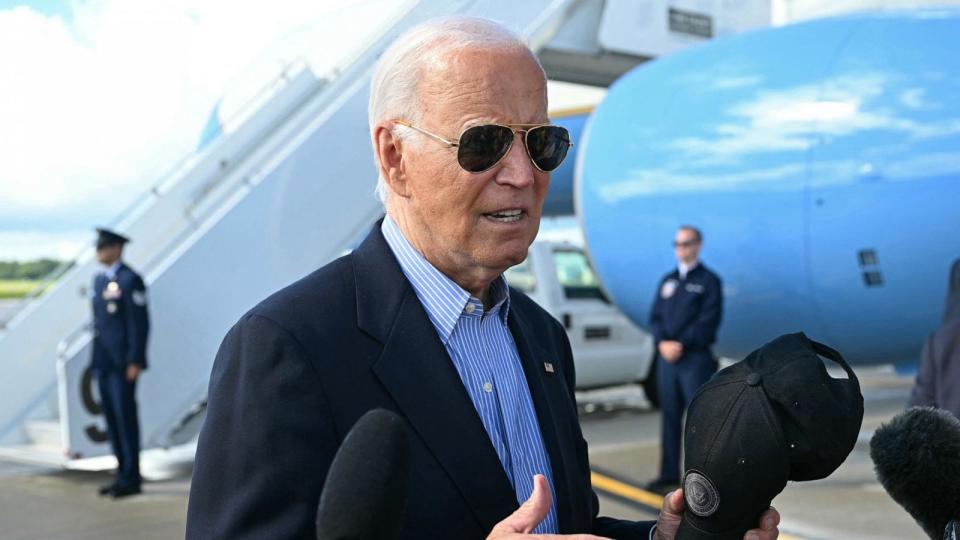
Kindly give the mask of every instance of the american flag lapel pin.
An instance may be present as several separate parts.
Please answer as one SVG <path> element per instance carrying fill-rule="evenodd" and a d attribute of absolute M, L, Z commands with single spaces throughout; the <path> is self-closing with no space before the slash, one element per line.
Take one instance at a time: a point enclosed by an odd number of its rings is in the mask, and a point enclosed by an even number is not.
<path fill-rule="evenodd" d="M 553 364 L 548 362 L 544 362 L 544 368 L 547 373 L 554 373 L 554 368 Z"/>

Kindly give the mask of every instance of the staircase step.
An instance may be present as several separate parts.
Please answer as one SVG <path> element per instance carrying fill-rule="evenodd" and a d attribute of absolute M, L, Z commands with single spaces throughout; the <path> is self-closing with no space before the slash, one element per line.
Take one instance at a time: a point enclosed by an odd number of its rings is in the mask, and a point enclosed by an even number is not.
<path fill-rule="evenodd" d="M 39 444 L 25 444 L 21 445 L 0 446 L 0 461 L 6 461 L 71 469 L 76 470 L 100 471 L 114 469 L 118 466 L 115 457 L 110 455 L 91 458 L 70 460 L 63 454 L 63 450 L 59 447 Z"/>
<path fill-rule="evenodd" d="M 67 460 L 60 445 L 55 446 L 39 444 L 24 444 L 22 445 L 0 446 L 0 460 L 4 460 L 39 465 L 62 467 L 66 466 Z"/>
<path fill-rule="evenodd" d="M 24 427 L 29 444 L 54 447 L 58 449 L 62 449 L 61 427 L 59 421 L 55 420 L 32 420 L 25 422 Z"/>

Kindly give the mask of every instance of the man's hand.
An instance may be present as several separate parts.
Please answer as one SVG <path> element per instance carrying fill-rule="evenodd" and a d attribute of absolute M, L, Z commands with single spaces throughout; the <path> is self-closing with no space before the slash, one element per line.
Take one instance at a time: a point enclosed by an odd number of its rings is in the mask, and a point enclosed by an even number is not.
<path fill-rule="evenodd" d="M 684 504 L 683 491 L 679 488 L 664 497 L 663 505 L 657 522 L 656 535 L 656 540 L 673 540 L 681 523 Z M 778 526 L 780 519 L 780 515 L 772 506 L 760 516 L 760 528 L 747 531 L 744 536 L 744 540 L 775 540 L 779 534 Z"/>
<path fill-rule="evenodd" d="M 529 534 L 548 514 L 552 504 L 552 498 L 547 480 L 543 475 L 535 475 L 534 480 L 534 489 L 529 499 L 516 511 L 495 526 L 488 536 L 487 540 L 555 539 L 578 540 L 601 540 L 601 537 L 589 535 L 533 535 Z"/>
<path fill-rule="evenodd" d="M 139 375 L 142 369 L 140 365 L 136 364 L 128 364 L 126 371 L 126 378 L 128 382 L 134 382 Z"/>
<path fill-rule="evenodd" d="M 675 363 L 682 357 L 683 351 L 683 346 L 679 341 L 666 340 L 659 342 L 658 349 L 661 356 L 669 363 Z"/>

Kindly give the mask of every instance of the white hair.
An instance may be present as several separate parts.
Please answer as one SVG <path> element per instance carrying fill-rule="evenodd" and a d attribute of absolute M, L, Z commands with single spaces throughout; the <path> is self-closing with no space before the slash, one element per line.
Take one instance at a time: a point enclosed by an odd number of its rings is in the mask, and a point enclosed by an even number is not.
<path fill-rule="evenodd" d="M 380 58 L 372 77 L 368 110 L 369 127 L 377 163 L 380 157 L 376 155 L 375 126 L 380 122 L 402 118 L 413 123 L 419 123 L 423 109 L 418 92 L 425 68 L 440 65 L 449 54 L 468 48 L 480 48 L 494 50 L 525 50 L 541 68 L 539 61 L 522 37 L 494 21 L 477 17 L 453 16 L 432 19 L 407 30 L 390 45 Z M 376 193 L 382 204 L 386 205 L 388 191 L 382 172 L 378 178 Z M 399 126 L 393 134 L 401 138 L 408 133 Z"/>

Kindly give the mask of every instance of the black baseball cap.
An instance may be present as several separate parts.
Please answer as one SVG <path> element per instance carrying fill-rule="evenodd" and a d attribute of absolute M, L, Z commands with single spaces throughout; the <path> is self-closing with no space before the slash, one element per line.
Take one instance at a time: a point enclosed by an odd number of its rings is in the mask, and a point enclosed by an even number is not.
<path fill-rule="evenodd" d="M 856 374 L 838 352 L 822 344 L 810 340 L 801 332 L 776 338 L 737 363 L 720 371 L 697 391 L 688 410 L 685 431 L 684 516 L 676 538 L 680 540 L 741 540 L 747 530 L 758 527 L 760 516 L 790 480 L 802 481 L 826 478 L 845 460 L 856 444 L 863 417 L 863 399 Z M 846 379 L 833 378 L 828 374 L 821 356 L 838 363 L 848 375 Z"/>
<path fill-rule="evenodd" d="M 96 247 L 97 249 L 119 244 L 122 245 L 130 241 L 128 237 L 102 227 L 97 227 L 96 231 L 98 235 L 96 242 Z"/>

